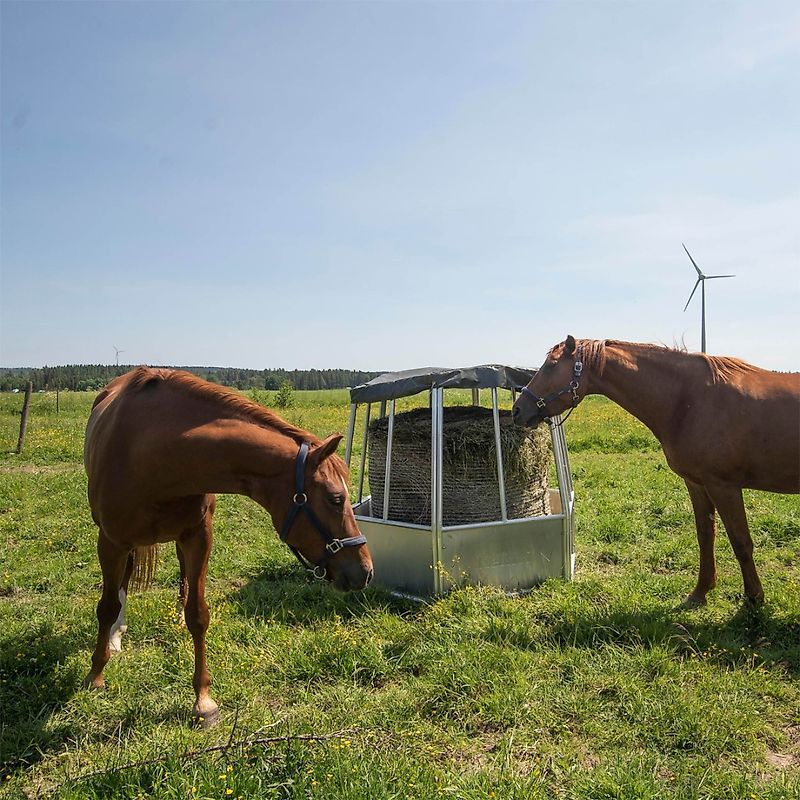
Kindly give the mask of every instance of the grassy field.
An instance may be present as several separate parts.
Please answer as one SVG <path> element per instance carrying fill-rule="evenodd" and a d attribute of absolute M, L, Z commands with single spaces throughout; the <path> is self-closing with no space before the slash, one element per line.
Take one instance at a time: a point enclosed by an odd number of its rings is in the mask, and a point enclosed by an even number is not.
<path fill-rule="evenodd" d="M 426 605 L 401 601 L 378 589 L 347 596 L 307 582 L 262 510 L 244 497 L 220 497 L 209 581 L 209 661 L 223 722 L 208 734 L 190 728 L 192 647 L 174 612 L 178 570 L 174 551 L 164 547 L 153 590 L 130 597 L 124 652 L 109 663 L 105 692 L 81 690 L 93 643 L 100 576 L 81 460 L 83 428 L 93 396 L 66 393 L 56 416 L 54 395 L 35 395 L 25 452 L 14 456 L 22 396 L 0 396 L 0 796 L 76 798 L 676 798 L 800 798 L 800 497 L 748 493 L 746 501 L 767 603 L 756 611 L 741 608 L 741 576 L 724 534 L 718 539 L 719 583 L 707 607 L 692 612 L 674 608 L 694 584 L 698 557 L 688 497 L 647 430 L 608 401 L 590 397 L 570 418 L 567 429 L 578 504 L 577 569 L 575 582 L 550 581 L 523 597 L 511 598 L 489 588 L 459 590 Z M 320 435 L 346 428 L 347 393 L 299 393 L 284 416 Z"/>

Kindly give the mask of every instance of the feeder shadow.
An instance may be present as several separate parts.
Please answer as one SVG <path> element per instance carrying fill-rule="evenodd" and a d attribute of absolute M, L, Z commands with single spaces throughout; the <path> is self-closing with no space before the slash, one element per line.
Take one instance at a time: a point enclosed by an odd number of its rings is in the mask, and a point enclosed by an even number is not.
<path fill-rule="evenodd" d="M 0 725 L 0 774 L 5 775 L 40 761 L 47 753 L 60 750 L 68 739 L 74 735 L 74 730 L 67 724 L 52 726 L 50 720 L 53 714 L 63 708 L 73 694 L 77 685 L 76 676 L 67 673 L 61 666 L 76 649 L 74 642 L 60 635 L 55 635 L 49 625 L 20 637 L 9 639 L 0 645 L 0 706 L 3 710 L 4 724 Z"/>

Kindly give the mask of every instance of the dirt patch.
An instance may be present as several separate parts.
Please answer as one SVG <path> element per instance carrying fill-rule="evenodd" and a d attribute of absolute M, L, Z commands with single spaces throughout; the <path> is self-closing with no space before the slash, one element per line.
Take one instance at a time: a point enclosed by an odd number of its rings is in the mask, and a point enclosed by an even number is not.
<path fill-rule="evenodd" d="M 792 725 L 787 728 L 784 731 L 789 741 L 789 745 L 784 752 L 780 752 L 772 750 L 768 750 L 766 754 L 766 761 L 771 767 L 782 770 L 793 769 L 800 769 L 800 725 Z"/>

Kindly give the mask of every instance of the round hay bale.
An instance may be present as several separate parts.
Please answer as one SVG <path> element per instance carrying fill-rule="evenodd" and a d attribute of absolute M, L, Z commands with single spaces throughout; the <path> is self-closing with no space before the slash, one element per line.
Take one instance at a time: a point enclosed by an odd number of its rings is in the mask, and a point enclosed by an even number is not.
<path fill-rule="evenodd" d="M 445 407 L 443 423 L 443 525 L 448 526 L 501 520 L 494 427 L 492 411 L 482 406 Z M 430 526 L 431 519 L 431 413 L 428 408 L 395 414 L 389 499 L 389 519 Z M 544 428 L 526 429 L 514 425 L 509 411 L 500 411 L 500 432 L 508 519 L 514 519 L 549 514 L 548 473 L 552 459 L 549 436 Z M 388 417 L 370 423 L 368 466 L 373 516 L 381 518 L 383 513 Z"/>

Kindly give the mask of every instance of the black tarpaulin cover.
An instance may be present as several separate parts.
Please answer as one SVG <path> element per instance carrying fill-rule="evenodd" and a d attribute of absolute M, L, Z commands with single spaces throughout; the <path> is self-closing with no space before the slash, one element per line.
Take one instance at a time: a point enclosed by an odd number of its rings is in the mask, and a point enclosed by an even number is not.
<path fill-rule="evenodd" d="M 482 365 L 462 368 L 444 368 L 430 367 L 387 373 L 383 374 L 364 384 L 350 389 L 351 403 L 367 403 L 395 399 L 412 395 L 435 388 L 495 388 L 518 389 L 527 384 L 536 372 L 532 369 L 495 365 Z"/>

